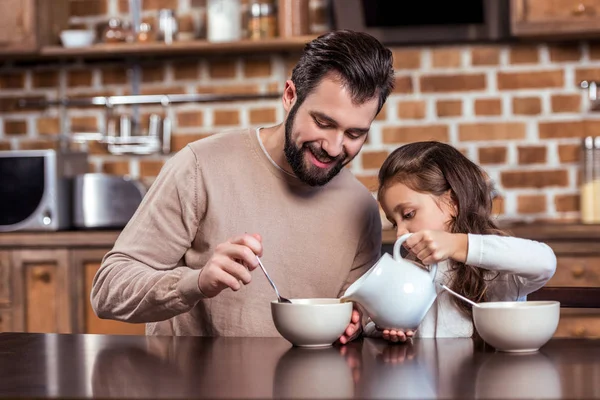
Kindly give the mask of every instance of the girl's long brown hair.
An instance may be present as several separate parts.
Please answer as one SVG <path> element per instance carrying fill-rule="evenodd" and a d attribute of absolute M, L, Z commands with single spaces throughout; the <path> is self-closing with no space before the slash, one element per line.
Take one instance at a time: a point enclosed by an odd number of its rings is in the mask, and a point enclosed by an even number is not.
<path fill-rule="evenodd" d="M 378 177 L 379 184 L 378 197 L 380 201 L 386 188 L 395 183 L 401 183 L 415 191 L 440 196 L 449 192 L 456 207 L 456 214 L 450 222 L 449 233 L 495 234 L 504 235 L 492 219 L 492 201 L 491 188 L 487 181 L 484 171 L 451 145 L 433 141 L 409 143 L 398 148 L 390 154 L 381 167 Z M 484 269 L 452 261 L 449 266 L 454 273 L 449 287 L 476 302 L 484 302 L 488 300 L 487 291 L 489 277 Z M 472 307 L 463 301 L 453 297 L 453 301 L 465 315 L 472 318 Z"/>

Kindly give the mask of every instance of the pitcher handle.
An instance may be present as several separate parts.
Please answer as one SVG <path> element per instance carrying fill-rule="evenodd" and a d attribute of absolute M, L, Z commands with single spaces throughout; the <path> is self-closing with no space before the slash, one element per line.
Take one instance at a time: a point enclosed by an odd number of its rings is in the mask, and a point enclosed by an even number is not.
<path fill-rule="evenodd" d="M 400 253 L 400 249 L 402 245 L 413 233 L 406 233 L 397 239 L 394 245 L 393 250 L 393 258 L 397 261 L 403 258 Z M 434 281 L 436 276 L 438 267 L 437 263 L 430 266 L 429 274 L 432 282 Z"/>
<path fill-rule="evenodd" d="M 393 256 L 394 260 L 398 261 L 403 258 L 400 253 L 400 249 L 402 245 L 412 234 L 413 233 L 406 233 L 398 238 L 395 243 L 393 249 Z"/>

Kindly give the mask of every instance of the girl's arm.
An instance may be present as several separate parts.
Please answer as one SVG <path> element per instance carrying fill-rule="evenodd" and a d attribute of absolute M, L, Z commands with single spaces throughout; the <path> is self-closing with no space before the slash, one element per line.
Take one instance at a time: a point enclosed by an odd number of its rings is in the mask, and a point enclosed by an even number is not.
<path fill-rule="evenodd" d="M 517 283 L 520 287 L 520 295 L 525 295 L 540 288 L 554 275 L 556 268 L 556 257 L 552 249 L 544 243 L 532 240 L 513 237 L 490 235 L 468 234 L 468 247 L 466 264 L 498 272 L 512 274 L 516 277 Z"/>

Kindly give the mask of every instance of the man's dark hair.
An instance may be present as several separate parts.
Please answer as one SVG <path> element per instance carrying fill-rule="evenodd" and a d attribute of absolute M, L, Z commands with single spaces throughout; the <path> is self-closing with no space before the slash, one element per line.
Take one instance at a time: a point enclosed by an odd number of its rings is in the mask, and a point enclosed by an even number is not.
<path fill-rule="evenodd" d="M 328 73 L 335 73 L 348 88 L 355 103 L 362 104 L 378 95 L 379 101 L 378 113 L 380 111 L 394 86 L 394 80 L 393 57 L 391 51 L 385 47 L 376 39 L 370 35 L 365 33 L 346 30 L 327 32 L 307 44 L 299 61 L 293 70 L 291 79 L 296 87 L 298 104 L 302 104 L 304 100 Z"/>

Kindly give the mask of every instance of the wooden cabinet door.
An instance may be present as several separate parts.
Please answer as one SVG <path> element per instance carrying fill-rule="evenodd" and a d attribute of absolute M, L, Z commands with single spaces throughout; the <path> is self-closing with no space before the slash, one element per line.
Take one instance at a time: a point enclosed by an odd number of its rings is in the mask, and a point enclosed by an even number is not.
<path fill-rule="evenodd" d="M 73 333 L 72 314 L 72 277 L 69 273 L 68 252 L 65 248 L 55 250 L 16 250 L 12 252 L 14 300 L 12 319 L 12 323 L 14 331 L 52 333 Z"/>
<path fill-rule="evenodd" d="M 0 51 L 23 50 L 31 50 L 35 46 L 34 7 L 34 0 L 0 0 Z"/>
<path fill-rule="evenodd" d="M 10 305 L 11 301 L 11 273 L 10 252 L 5 250 L 0 250 L 0 307 L 6 306 Z"/>
<path fill-rule="evenodd" d="M 589 37 L 600 36 L 600 0 L 511 0 L 511 25 L 513 36 L 530 37 Z"/>
<path fill-rule="evenodd" d="M 71 263 L 74 273 L 79 277 L 77 281 L 79 284 L 78 290 L 80 295 L 79 297 L 77 314 L 78 318 L 78 330 L 83 333 L 104 334 L 135 335 L 145 335 L 145 324 L 135 324 L 98 318 L 92 308 L 90 300 L 93 278 L 100 267 L 102 259 L 109 249 L 91 249 L 89 250 L 73 250 L 71 254 Z"/>

